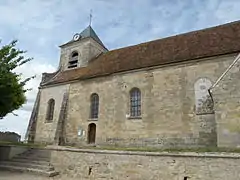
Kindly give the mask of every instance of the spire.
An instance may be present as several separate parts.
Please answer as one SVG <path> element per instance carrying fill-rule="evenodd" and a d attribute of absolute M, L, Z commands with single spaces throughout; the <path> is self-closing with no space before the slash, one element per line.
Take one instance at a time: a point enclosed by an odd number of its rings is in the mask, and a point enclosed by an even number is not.
<path fill-rule="evenodd" d="M 104 47 L 105 47 L 101 40 L 100 39 L 90 25 L 86 28 L 86 29 L 81 32 L 80 35 L 82 39 L 85 38 L 90 37 L 94 39 L 96 41 L 101 45 Z"/>
<path fill-rule="evenodd" d="M 65 46 L 66 45 L 75 41 L 78 41 L 90 37 L 93 39 L 107 50 L 107 49 L 104 45 L 103 43 L 97 35 L 91 26 L 90 24 L 88 27 L 84 29 L 81 33 L 76 33 L 73 37 L 73 39 L 66 43 L 60 46 L 61 47 Z"/>

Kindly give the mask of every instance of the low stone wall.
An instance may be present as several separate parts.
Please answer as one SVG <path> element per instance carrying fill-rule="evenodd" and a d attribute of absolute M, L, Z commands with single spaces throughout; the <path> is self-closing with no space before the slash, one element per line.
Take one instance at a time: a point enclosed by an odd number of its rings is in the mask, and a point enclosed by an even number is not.
<path fill-rule="evenodd" d="M 240 154 L 228 153 L 167 153 L 139 152 L 119 151 L 97 150 L 88 150 L 61 148 L 52 148 L 51 162 L 60 173 L 63 178 L 72 178 L 98 180 L 102 179 L 125 180 L 200 180 L 240 180 Z"/>
<path fill-rule="evenodd" d="M 0 145 L 0 161 L 2 160 L 6 160 L 10 159 L 15 156 L 24 152 L 28 150 L 28 147 L 18 146 L 4 145 Z"/>

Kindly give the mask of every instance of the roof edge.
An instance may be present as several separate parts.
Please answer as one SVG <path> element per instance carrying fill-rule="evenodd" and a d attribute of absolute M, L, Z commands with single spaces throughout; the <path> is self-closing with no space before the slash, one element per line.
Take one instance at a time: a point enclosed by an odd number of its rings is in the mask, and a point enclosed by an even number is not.
<path fill-rule="evenodd" d="M 172 66 L 187 64 L 189 64 L 195 62 L 199 62 L 200 59 L 204 59 L 200 62 L 204 61 L 208 61 L 212 59 L 213 58 L 221 56 L 225 56 L 230 55 L 234 56 L 235 54 L 240 53 L 237 51 L 235 52 L 228 53 L 215 55 L 214 56 L 202 57 L 189 60 L 183 61 L 181 61 L 169 63 L 159 65 L 144 67 L 136 69 L 126 70 L 125 72 L 125 70 L 112 73 L 107 73 L 99 75 L 94 75 L 90 77 L 86 77 L 73 79 L 68 81 L 58 82 L 49 82 L 49 84 L 47 83 L 41 85 L 42 88 L 48 88 L 46 87 L 56 86 L 60 85 L 69 84 L 73 82 L 80 81 L 82 81 L 90 79 L 99 78 L 109 76 L 116 74 L 128 73 L 133 72 L 137 72 L 147 70 L 149 70 L 161 68 Z M 209 59 L 210 57 L 211 59 Z"/>
<path fill-rule="evenodd" d="M 101 44 L 93 38 L 89 37 L 85 37 L 87 38 L 84 38 L 79 41 L 71 41 L 66 43 L 59 46 L 58 47 L 62 48 L 75 43 L 85 40 L 90 39 L 94 40 L 94 41 L 106 50 L 109 51 L 109 49 L 108 49 L 103 45 Z"/>
<path fill-rule="evenodd" d="M 109 51 L 111 52 L 119 50 L 128 48 L 137 46 L 141 45 L 140 46 L 153 42 L 155 42 L 160 40 L 169 39 L 167 38 L 172 38 L 185 35 L 192 34 L 200 31 L 204 31 L 217 28 L 220 27 L 222 27 L 232 25 L 240 22 L 240 20 L 236 20 L 236 21 L 229 22 L 224 24 L 221 24 L 205 28 L 202 28 L 186 32 L 185 32 L 178 34 L 168 36 L 161 38 L 159 38 L 152 40 L 147 41 L 132 45 L 122 47 L 111 50 Z"/>

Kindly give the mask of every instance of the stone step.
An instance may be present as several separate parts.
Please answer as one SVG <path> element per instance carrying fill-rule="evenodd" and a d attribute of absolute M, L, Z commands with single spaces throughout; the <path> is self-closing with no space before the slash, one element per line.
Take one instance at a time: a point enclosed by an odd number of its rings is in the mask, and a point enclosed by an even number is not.
<path fill-rule="evenodd" d="M 42 155 L 48 154 L 49 156 L 50 152 L 51 151 L 45 150 L 30 150 L 26 151 L 22 154 L 44 154 Z"/>
<path fill-rule="evenodd" d="M 33 157 L 29 156 L 17 156 L 12 159 L 23 159 L 27 160 L 31 161 L 29 160 L 40 161 L 44 161 L 49 162 L 50 160 L 50 158 L 42 157 L 35 157 L 31 156 Z"/>
<path fill-rule="evenodd" d="M 30 159 L 28 158 L 35 159 L 35 158 L 38 159 L 44 159 L 42 160 L 46 159 L 46 160 L 50 159 L 50 157 L 42 156 L 34 155 L 30 155 L 32 156 L 16 156 L 13 158 L 26 158 Z"/>
<path fill-rule="evenodd" d="M 44 155 L 50 155 L 50 153 L 48 152 L 40 152 L 42 153 L 38 152 L 34 152 L 30 151 L 31 152 L 26 152 L 21 155 L 29 155 L 33 154 Z"/>
<path fill-rule="evenodd" d="M 38 175 L 42 175 L 44 176 L 51 177 L 55 176 L 59 174 L 59 172 L 53 170 L 51 171 L 42 170 L 33 168 L 19 167 L 10 165 L 6 165 L 0 164 L 0 169 L 4 170 L 15 171 L 22 172 L 26 172 Z"/>
<path fill-rule="evenodd" d="M 50 157 L 50 153 L 38 153 L 30 152 L 32 153 L 28 152 L 30 153 L 24 153 L 17 155 L 20 156 L 39 156 L 46 157 Z"/>
<path fill-rule="evenodd" d="M 36 160 L 31 159 L 17 158 L 19 159 L 14 158 L 9 161 L 12 161 L 16 162 L 29 163 L 35 164 L 46 165 L 50 165 L 50 161 Z"/>
<path fill-rule="evenodd" d="M 2 161 L 1 160 L 0 165 L 13 166 L 19 167 L 30 168 L 42 170 L 50 171 L 54 170 L 54 167 L 53 167 L 49 165 L 48 165 L 32 164 L 31 162 L 27 162 L 21 163 L 23 162 L 9 161 Z"/>
<path fill-rule="evenodd" d="M 59 174 L 59 173 L 55 171 L 53 166 L 50 163 L 50 151 L 45 150 L 31 149 L 29 150 L 16 156 L 9 160 L 0 162 L 0 169 L 12 171 L 17 171 L 36 174 L 39 175 L 44 175 L 50 177 L 54 176 Z"/>
<path fill-rule="evenodd" d="M 22 155 L 18 155 L 15 157 L 37 157 L 50 158 L 50 154 L 49 156 L 45 155 L 32 154 L 28 155 L 24 155 L 20 154 Z"/>
<path fill-rule="evenodd" d="M 50 154 L 50 152 L 45 150 L 46 151 L 37 151 L 33 150 L 29 150 L 23 153 L 29 154 L 33 154 L 31 153 L 38 154 Z"/>

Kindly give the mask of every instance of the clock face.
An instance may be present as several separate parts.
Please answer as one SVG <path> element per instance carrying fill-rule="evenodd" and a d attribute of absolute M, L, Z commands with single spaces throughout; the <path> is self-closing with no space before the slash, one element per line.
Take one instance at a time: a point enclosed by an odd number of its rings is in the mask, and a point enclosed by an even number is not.
<path fill-rule="evenodd" d="M 79 34 L 75 34 L 73 38 L 74 42 L 75 41 L 79 40 L 80 36 Z"/>

